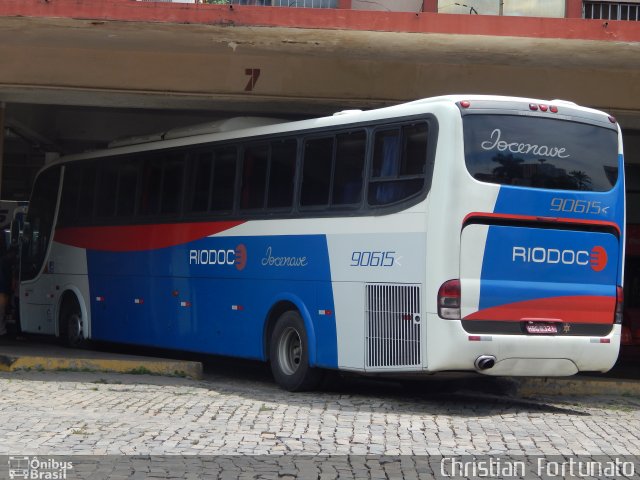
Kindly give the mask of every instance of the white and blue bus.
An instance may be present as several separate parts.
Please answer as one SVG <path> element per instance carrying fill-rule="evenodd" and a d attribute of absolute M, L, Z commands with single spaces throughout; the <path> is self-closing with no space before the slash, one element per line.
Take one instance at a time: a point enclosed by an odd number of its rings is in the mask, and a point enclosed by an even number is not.
<path fill-rule="evenodd" d="M 311 389 L 326 369 L 392 374 L 464 370 L 496 375 L 563 375 L 610 369 L 617 359 L 621 334 L 625 204 L 621 132 L 613 116 L 568 102 L 470 95 L 437 97 L 370 111 L 346 111 L 327 118 L 285 123 L 226 121 L 208 133 L 170 132 L 159 140 L 64 158 L 43 168 L 35 182 L 22 243 L 20 294 L 23 330 L 60 336 L 73 346 L 89 339 L 232 356 L 269 361 L 277 383 L 289 390 Z"/>

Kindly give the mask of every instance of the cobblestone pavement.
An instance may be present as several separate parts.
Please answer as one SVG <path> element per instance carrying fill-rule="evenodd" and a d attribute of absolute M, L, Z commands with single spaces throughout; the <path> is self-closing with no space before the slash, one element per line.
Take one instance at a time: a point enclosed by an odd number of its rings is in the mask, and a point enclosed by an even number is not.
<path fill-rule="evenodd" d="M 426 379 L 418 390 L 411 386 L 351 379 L 327 391 L 297 394 L 285 392 L 276 387 L 268 376 L 260 371 L 233 373 L 214 372 L 201 381 L 140 375 L 97 374 L 72 372 L 25 372 L 0 375 L 0 455 L 170 455 L 301 454 L 322 455 L 349 454 L 426 455 L 495 454 L 557 455 L 636 455 L 640 453 L 640 399 L 628 397 L 514 399 L 500 392 L 500 385 L 491 379 L 461 380 Z"/>

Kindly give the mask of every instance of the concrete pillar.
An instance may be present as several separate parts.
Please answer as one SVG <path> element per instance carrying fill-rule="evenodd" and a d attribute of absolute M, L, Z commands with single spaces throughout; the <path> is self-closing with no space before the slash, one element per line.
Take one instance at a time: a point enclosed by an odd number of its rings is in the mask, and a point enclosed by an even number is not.
<path fill-rule="evenodd" d="M 4 151 L 5 129 L 5 102 L 0 102 L 0 200 L 2 197 L 2 176 L 4 161 Z"/>
<path fill-rule="evenodd" d="M 424 0 L 422 6 L 422 12 L 438 13 L 438 0 Z"/>
<path fill-rule="evenodd" d="M 582 18 L 583 14 L 583 4 L 582 0 L 565 0 L 565 18 Z"/>

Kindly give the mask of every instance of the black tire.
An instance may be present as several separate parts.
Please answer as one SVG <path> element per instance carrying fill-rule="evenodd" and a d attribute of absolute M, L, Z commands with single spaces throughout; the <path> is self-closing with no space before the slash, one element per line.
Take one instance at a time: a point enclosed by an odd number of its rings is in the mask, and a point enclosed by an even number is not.
<path fill-rule="evenodd" d="M 308 341 L 304 323 L 298 311 L 286 311 L 278 319 L 270 339 L 269 349 L 271 369 L 276 383 L 284 389 L 293 392 L 312 390 L 318 386 L 323 376 L 323 371 L 309 366 Z"/>
<path fill-rule="evenodd" d="M 65 346 L 73 348 L 81 348 L 85 346 L 87 342 L 83 333 L 84 320 L 79 306 L 76 300 L 72 302 L 66 302 L 63 306 L 60 318 L 60 338 Z"/>

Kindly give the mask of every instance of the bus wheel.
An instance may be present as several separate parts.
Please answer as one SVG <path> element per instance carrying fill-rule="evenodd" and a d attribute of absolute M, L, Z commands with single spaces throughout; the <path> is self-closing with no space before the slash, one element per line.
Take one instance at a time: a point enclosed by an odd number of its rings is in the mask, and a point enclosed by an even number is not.
<path fill-rule="evenodd" d="M 83 321 L 80 309 L 76 302 L 65 305 L 62 312 L 61 319 L 61 325 L 62 329 L 61 334 L 62 340 L 66 346 L 74 348 L 80 348 L 84 346 L 86 342 L 84 337 L 83 326 Z"/>
<path fill-rule="evenodd" d="M 302 391 L 314 389 L 320 382 L 323 371 L 309 367 L 308 342 L 303 320 L 297 311 L 287 311 L 278 318 L 270 340 L 270 349 L 269 349 L 272 373 L 278 385 L 289 391 Z"/>

